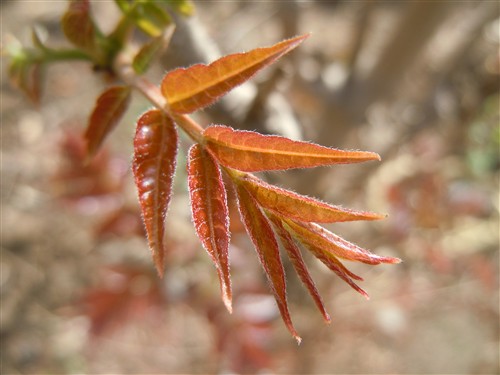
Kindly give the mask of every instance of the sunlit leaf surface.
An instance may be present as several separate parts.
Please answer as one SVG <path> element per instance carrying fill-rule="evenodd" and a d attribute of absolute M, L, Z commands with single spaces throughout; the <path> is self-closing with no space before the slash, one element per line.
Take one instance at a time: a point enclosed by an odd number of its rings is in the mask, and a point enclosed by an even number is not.
<path fill-rule="evenodd" d="M 176 129 L 172 121 L 158 110 L 149 110 L 141 116 L 138 121 L 134 141 L 134 151 L 133 170 L 149 244 L 156 267 L 160 275 L 163 275 L 165 250 L 163 240 L 165 225 L 164 223 L 171 195 L 173 177 L 175 170 L 178 138 Z"/>
<path fill-rule="evenodd" d="M 285 275 L 279 252 L 278 244 L 270 224 L 250 194 L 240 185 L 237 187 L 238 201 L 241 216 L 247 232 L 253 243 L 269 281 L 280 311 L 283 320 L 294 338 L 300 343 L 301 339 L 293 326 L 288 307 L 286 295 L 286 286 Z"/>
<path fill-rule="evenodd" d="M 248 80 L 261 69 L 269 65 L 286 53 L 299 45 L 309 34 L 280 42 L 270 47 L 255 49 L 245 53 L 238 53 L 225 56 L 208 65 L 198 64 L 185 68 L 179 68 L 167 73 L 161 82 L 161 91 L 166 98 L 171 110 L 178 113 L 189 113 L 212 104 L 235 87 Z"/>
<path fill-rule="evenodd" d="M 188 160 L 188 183 L 191 202 L 192 217 L 197 234 L 206 250 L 211 257 L 216 267 L 219 276 L 223 301 L 230 312 L 232 311 L 231 302 L 231 288 L 228 257 L 229 235 L 228 209 L 225 189 L 219 167 L 212 157 L 198 143 L 190 148 Z"/>
<path fill-rule="evenodd" d="M 348 151 L 330 148 L 311 143 L 291 140 L 282 136 L 264 135 L 249 131 L 234 130 L 230 127 L 218 125 L 214 125 L 205 129 L 204 134 L 208 148 L 215 156 L 220 163 L 228 167 L 247 172 L 278 170 L 283 170 L 295 168 L 307 168 L 334 164 L 355 163 L 370 160 L 380 160 L 379 155 L 373 152 L 357 151 Z"/>
<path fill-rule="evenodd" d="M 301 195 L 269 184 L 251 175 L 246 175 L 244 178 L 245 187 L 259 203 L 264 208 L 275 211 L 282 215 L 301 221 L 324 223 L 340 222 L 358 220 L 378 220 L 384 218 L 385 216 L 369 212 L 352 210 L 328 204 L 313 198 Z"/>
<path fill-rule="evenodd" d="M 131 96 L 131 89 L 127 86 L 116 86 L 108 89 L 103 93 L 98 98 L 94 109 L 89 119 L 87 129 L 84 136 L 87 142 L 87 152 L 89 158 L 95 155 L 105 138 L 114 128 L 122 117 L 129 105 Z"/>

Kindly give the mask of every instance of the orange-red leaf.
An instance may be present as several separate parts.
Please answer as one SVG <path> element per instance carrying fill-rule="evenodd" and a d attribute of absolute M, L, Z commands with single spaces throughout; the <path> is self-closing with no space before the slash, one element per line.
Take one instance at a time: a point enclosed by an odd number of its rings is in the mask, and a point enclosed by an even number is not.
<path fill-rule="evenodd" d="M 325 253 L 329 253 L 337 257 L 352 261 L 356 261 L 374 265 L 382 263 L 399 263 L 400 259 L 396 258 L 379 256 L 374 254 L 367 250 L 345 240 L 322 227 L 314 223 L 306 223 L 290 220 L 286 220 L 287 226 L 288 224 L 300 241 L 305 244 L 310 244 L 316 247 Z"/>
<path fill-rule="evenodd" d="M 175 171 L 178 137 L 174 123 L 159 110 L 149 110 L 141 116 L 138 121 L 134 141 L 134 153 L 133 168 L 142 214 L 146 229 L 150 249 L 152 252 L 154 261 L 159 274 L 163 276 L 165 250 L 163 245 L 164 223 L 171 195 L 173 175 Z"/>
<path fill-rule="evenodd" d="M 320 295 L 303 259 L 302 255 L 294 240 L 289 233 L 284 227 L 282 221 L 274 214 L 270 213 L 268 216 L 274 225 L 274 226 L 283 246 L 287 252 L 290 260 L 299 277 L 308 290 L 315 303 L 323 316 L 326 322 L 330 323 L 331 320 L 329 315 L 326 310 Z"/>
<path fill-rule="evenodd" d="M 243 223 L 247 232 L 253 243 L 269 281 L 280 311 L 283 320 L 294 338 L 300 343 L 301 339 L 298 335 L 294 327 L 289 313 L 286 295 L 286 286 L 285 275 L 282 263 L 280 257 L 278 244 L 271 226 L 251 195 L 245 190 L 243 186 L 239 185 L 237 187 L 238 203 Z"/>
<path fill-rule="evenodd" d="M 350 271 L 334 256 L 330 253 L 325 252 L 321 249 L 311 243 L 305 243 L 306 248 L 317 258 L 323 263 L 331 270 L 335 273 L 350 286 L 357 291 L 367 299 L 369 299 L 367 292 L 357 285 L 352 279 L 363 281 L 363 279 Z"/>
<path fill-rule="evenodd" d="M 369 212 L 352 210 L 328 204 L 313 198 L 305 196 L 268 184 L 252 175 L 246 175 L 242 178 L 246 188 L 259 203 L 264 208 L 277 212 L 282 215 L 299 221 L 325 223 L 350 221 L 359 220 L 376 220 L 384 218 L 385 216 Z"/>
<path fill-rule="evenodd" d="M 219 167 L 210 155 L 198 143 L 190 148 L 188 162 L 188 183 L 191 201 L 192 216 L 196 231 L 204 247 L 211 257 L 216 267 L 219 276 L 223 301 L 230 312 L 232 311 L 231 302 L 231 289 L 228 254 L 229 236 L 229 230 L 227 198 L 226 192 Z"/>
<path fill-rule="evenodd" d="M 370 299 L 367 293 L 353 281 L 353 279 L 363 281 L 361 277 L 348 270 L 338 259 L 333 253 L 326 251 L 319 247 L 313 242 L 308 241 L 301 236 L 297 236 L 302 243 L 311 253 L 331 270 L 333 271 L 350 286 L 361 294 L 367 299 Z M 293 221 L 285 219 L 285 222 L 282 222 L 283 228 L 288 232 L 290 231 L 295 233 L 290 224 L 293 225 Z"/>
<path fill-rule="evenodd" d="M 207 65 L 199 64 L 186 68 L 179 68 L 167 73 L 161 82 L 161 91 L 167 100 L 171 110 L 178 113 L 189 113 L 212 104 L 235 87 L 250 79 L 258 71 L 274 62 L 283 55 L 299 45 L 309 34 L 285 40 L 270 47 L 255 49 L 245 53 L 238 53 L 225 56 Z"/>
<path fill-rule="evenodd" d="M 226 126 L 214 125 L 205 129 L 204 135 L 208 148 L 220 163 L 228 167 L 247 172 L 281 170 L 296 168 L 307 168 L 334 164 L 363 162 L 369 160 L 380 160 L 379 155 L 371 152 L 357 151 L 348 151 L 330 148 L 311 143 L 291 140 L 282 136 L 262 135 L 256 132 L 237 130 Z"/>
<path fill-rule="evenodd" d="M 90 5 L 88 0 L 72 0 L 67 11 L 64 15 L 61 22 L 62 28 L 65 35 L 73 44 L 87 50 L 91 50 L 95 45 L 96 30 L 91 18 L 90 9 Z"/>
<path fill-rule="evenodd" d="M 93 157 L 98 150 L 105 138 L 114 128 L 122 117 L 129 105 L 131 96 L 131 89 L 127 86 L 116 86 L 108 89 L 101 94 L 97 100 L 95 107 L 89 119 L 87 129 L 84 136 L 87 142 L 87 153 L 89 158 Z"/>

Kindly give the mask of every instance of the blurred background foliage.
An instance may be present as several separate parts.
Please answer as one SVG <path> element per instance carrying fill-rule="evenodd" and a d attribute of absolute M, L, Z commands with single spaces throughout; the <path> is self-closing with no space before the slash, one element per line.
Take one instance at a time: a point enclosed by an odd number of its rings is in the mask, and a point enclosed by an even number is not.
<path fill-rule="evenodd" d="M 211 61 L 222 55 L 268 45 L 297 34 L 312 32 L 312 37 L 275 68 L 267 70 L 214 106 L 196 115 L 202 124 L 223 123 L 239 128 L 281 134 L 334 147 L 370 150 L 381 154 L 383 162 L 264 175 L 274 183 L 348 207 L 388 213 L 386 221 L 331 225 L 332 231 L 379 254 L 403 258 L 402 265 L 370 267 L 355 264 L 352 269 L 363 276 L 372 301 L 368 303 L 313 259 L 307 258 L 334 322 L 326 327 L 293 272 L 288 272 L 291 313 L 304 342 L 298 347 L 281 322 L 256 257 L 236 215 L 232 215 L 231 263 L 235 299 L 233 315 L 228 315 L 220 299 L 216 272 L 194 235 L 188 209 L 184 157 L 180 156 L 175 193 L 167 220 L 168 266 L 164 281 L 157 279 L 147 248 L 130 171 L 133 123 L 149 104 L 136 95 L 127 118 L 92 164 L 84 166 L 82 135 L 91 106 L 105 83 L 84 63 L 58 64 L 47 69 L 41 106 L 36 108 L 9 85 L 2 59 L 1 184 L 2 229 L 1 260 L 1 369 L 4 374 L 81 373 L 499 373 L 499 149 L 500 9 L 497 1 L 290 1 L 197 1 L 193 17 L 176 17 L 177 30 L 166 54 L 147 76 L 158 83 L 165 71 L 176 66 Z M 2 44 L 13 37 L 29 45 L 33 23 L 55 45 L 64 43 L 58 22 L 66 7 L 64 2 L 2 1 Z M 112 2 L 92 1 L 93 12 L 103 31 L 111 30 L 119 15 Z"/>

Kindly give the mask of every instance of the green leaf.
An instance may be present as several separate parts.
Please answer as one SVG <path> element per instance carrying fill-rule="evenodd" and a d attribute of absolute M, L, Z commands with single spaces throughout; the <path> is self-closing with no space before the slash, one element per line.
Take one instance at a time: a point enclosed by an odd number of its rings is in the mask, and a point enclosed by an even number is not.
<path fill-rule="evenodd" d="M 8 75 L 12 85 L 16 87 L 24 93 L 33 103 L 38 104 L 40 100 L 41 92 L 41 87 L 43 75 L 43 66 L 39 63 L 34 63 L 27 60 L 23 56 L 19 55 L 18 58 L 13 58 L 13 59 L 8 69 Z"/>
<path fill-rule="evenodd" d="M 132 65 L 135 72 L 140 75 L 146 72 L 153 60 L 163 52 L 166 48 L 169 42 L 171 34 L 169 33 L 165 33 L 153 39 L 144 45 L 137 54 L 134 59 Z"/>
<path fill-rule="evenodd" d="M 137 26 L 145 33 L 152 37 L 160 37 L 163 33 L 166 27 L 172 23 L 172 19 L 165 9 L 153 2 L 143 2 L 139 3 L 135 3 L 133 8 L 131 9 L 130 14 L 133 18 Z"/>
<path fill-rule="evenodd" d="M 49 49 L 47 48 L 42 40 L 42 30 L 40 27 L 34 26 L 32 29 L 32 41 L 34 46 L 39 49 L 43 51 L 48 51 Z"/>
<path fill-rule="evenodd" d="M 190 0 L 163 0 L 166 4 L 170 6 L 177 12 L 185 16 L 191 16 L 193 15 L 195 11 L 195 7 L 192 1 Z"/>

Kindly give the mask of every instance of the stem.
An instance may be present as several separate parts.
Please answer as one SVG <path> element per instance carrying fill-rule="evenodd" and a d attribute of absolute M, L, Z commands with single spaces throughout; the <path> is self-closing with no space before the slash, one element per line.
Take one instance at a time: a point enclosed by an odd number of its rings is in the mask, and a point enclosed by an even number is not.
<path fill-rule="evenodd" d="M 171 116 L 176 124 L 180 126 L 194 141 L 200 144 L 204 144 L 205 140 L 202 134 L 204 130 L 202 127 L 188 116 L 184 115 L 173 114 Z"/>
<path fill-rule="evenodd" d="M 133 68 L 129 56 L 122 52 L 116 56 L 114 64 L 114 71 L 120 79 L 130 86 L 138 91 L 157 108 L 170 118 L 194 141 L 201 144 L 204 144 L 203 128 L 188 116 L 181 114 L 177 114 L 171 111 L 167 101 L 158 87 L 145 78 L 137 75 Z M 173 33 L 173 27 L 170 32 Z"/>
<path fill-rule="evenodd" d="M 117 57 L 114 66 L 114 70 L 118 77 L 127 84 L 141 93 L 156 107 L 161 110 L 167 115 L 171 116 L 171 113 L 168 107 L 168 103 L 161 93 L 159 88 L 143 77 L 137 76 L 130 63 L 124 60 L 124 56 L 121 52 Z"/>
<path fill-rule="evenodd" d="M 123 54 L 119 54 L 115 62 L 115 68 L 114 70 L 118 77 L 130 86 L 138 91 L 144 96 L 157 108 L 161 110 L 164 114 L 173 119 L 176 124 L 180 127 L 197 143 L 203 143 L 203 128 L 188 116 L 174 113 L 170 110 L 167 100 L 162 94 L 159 88 L 144 77 L 137 76 L 131 65 L 125 58 Z"/>
<path fill-rule="evenodd" d="M 63 49 L 59 50 L 51 49 L 45 49 L 41 54 L 30 50 L 27 52 L 26 57 L 27 61 L 34 63 L 42 63 L 64 61 L 72 60 L 93 61 L 92 57 L 87 53 L 77 49 Z"/>
<path fill-rule="evenodd" d="M 92 61 L 92 60 L 91 56 L 86 53 L 82 51 L 78 50 L 74 49 L 76 50 L 57 50 L 51 51 L 51 53 L 47 56 L 47 60 L 51 61 L 66 60 L 79 60 Z"/>

